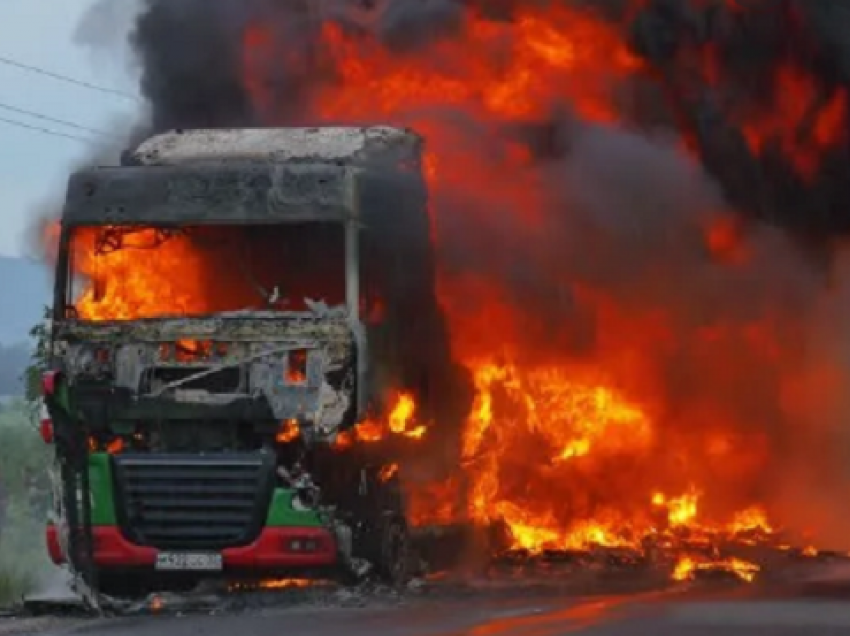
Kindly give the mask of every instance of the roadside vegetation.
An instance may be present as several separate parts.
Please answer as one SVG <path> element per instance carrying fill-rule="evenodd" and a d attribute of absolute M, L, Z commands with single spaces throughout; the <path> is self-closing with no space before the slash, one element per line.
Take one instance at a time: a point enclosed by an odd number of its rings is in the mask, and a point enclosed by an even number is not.
<path fill-rule="evenodd" d="M 0 404 L 0 607 L 8 606 L 20 600 L 23 595 L 35 591 L 51 568 L 44 547 L 44 526 L 49 503 L 49 488 L 46 470 L 49 462 L 49 451 L 39 435 L 32 411 L 24 400 Z"/>

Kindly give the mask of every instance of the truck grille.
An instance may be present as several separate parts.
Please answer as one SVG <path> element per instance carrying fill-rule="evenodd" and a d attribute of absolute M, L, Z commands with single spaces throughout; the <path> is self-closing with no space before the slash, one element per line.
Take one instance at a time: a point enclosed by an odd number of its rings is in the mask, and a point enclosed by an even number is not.
<path fill-rule="evenodd" d="M 214 457 L 204 456 L 129 454 L 113 456 L 116 490 L 116 505 L 120 523 L 127 537 L 136 544 L 165 549 L 218 549 L 249 544 L 256 539 L 264 523 L 274 484 L 274 457 L 256 454 L 231 454 Z"/>

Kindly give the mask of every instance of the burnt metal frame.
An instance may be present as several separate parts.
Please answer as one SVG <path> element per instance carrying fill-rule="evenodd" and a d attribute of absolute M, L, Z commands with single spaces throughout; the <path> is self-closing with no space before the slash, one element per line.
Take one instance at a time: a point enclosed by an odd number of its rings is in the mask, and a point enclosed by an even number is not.
<path fill-rule="evenodd" d="M 54 301 L 54 318 L 60 320 L 70 318 L 58 309 L 69 305 L 68 280 L 72 273 L 71 236 L 75 227 L 109 225 L 175 227 L 183 225 L 272 224 L 293 224 L 325 221 L 342 223 L 344 232 L 346 309 L 357 347 L 365 348 L 365 335 L 360 326 L 360 231 L 363 226 L 360 209 L 359 168 L 325 163 L 304 163 L 280 164 L 269 163 L 260 165 L 168 167 L 154 166 L 103 168 L 81 171 L 71 176 L 63 215 Z M 365 401 L 365 383 L 368 362 L 365 355 L 357 355 L 357 402 L 362 405 Z"/>

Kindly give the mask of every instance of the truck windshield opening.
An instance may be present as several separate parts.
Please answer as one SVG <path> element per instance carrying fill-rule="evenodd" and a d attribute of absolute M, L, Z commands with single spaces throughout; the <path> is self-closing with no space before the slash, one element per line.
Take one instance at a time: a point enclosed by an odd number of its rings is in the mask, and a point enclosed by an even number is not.
<path fill-rule="evenodd" d="M 323 302 L 332 307 L 345 303 L 345 245 L 344 228 L 340 223 L 313 223 L 249 226 L 144 227 L 80 227 L 73 230 L 65 254 L 68 276 L 66 307 L 70 313 L 83 320 L 128 320 L 174 316 L 194 316 L 237 311 L 306 311 L 310 301 Z"/>

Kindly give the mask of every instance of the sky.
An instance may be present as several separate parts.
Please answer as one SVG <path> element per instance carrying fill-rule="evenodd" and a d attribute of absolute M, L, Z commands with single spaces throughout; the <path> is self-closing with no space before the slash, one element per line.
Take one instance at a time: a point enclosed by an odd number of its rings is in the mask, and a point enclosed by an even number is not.
<path fill-rule="evenodd" d="M 91 12 L 97 0 L 0 0 L 0 57 L 99 86 L 138 95 L 138 76 L 126 43 L 136 5 L 135 0 L 98 0 L 107 10 Z M 0 215 L 0 256 L 27 256 L 33 251 L 25 237 L 33 219 L 61 201 L 69 171 L 93 153 L 90 143 L 53 136 L 0 122 L 0 193 L 2 204 Z M 129 125 L 142 111 L 140 102 L 88 89 L 0 63 L 0 118 L 96 140 L 93 134 L 10 111 L 3 106 L 27 110 L 90 128 L 114 130 L 119 121 Z"/>

